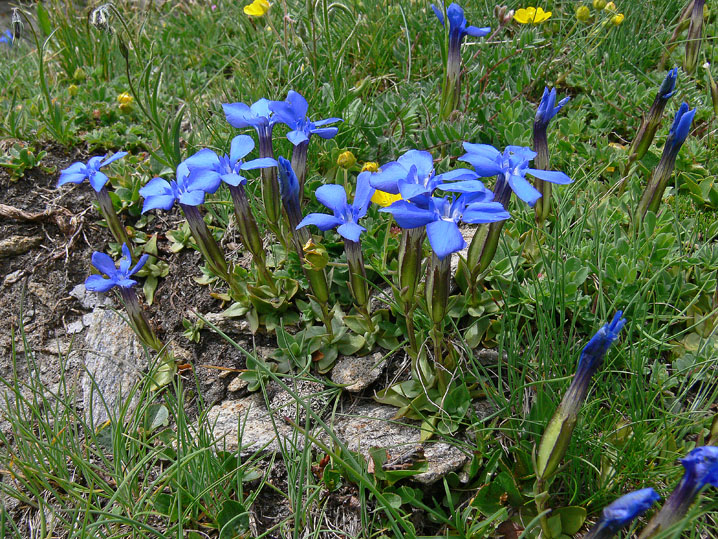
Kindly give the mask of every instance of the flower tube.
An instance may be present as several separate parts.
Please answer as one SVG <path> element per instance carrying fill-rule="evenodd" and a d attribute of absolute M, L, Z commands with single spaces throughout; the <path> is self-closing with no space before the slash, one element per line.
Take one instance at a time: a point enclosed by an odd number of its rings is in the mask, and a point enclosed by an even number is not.
<path fill-rule="evenodd" d="M 57 187 L 69 183 L 80 184 L 87 178 L 95 192 L 100 210 L 106 221 L 113 236 L 118 243 L 131 245 L 125 228 L 121 223 L 113 205 L 106 186 L 109 178 L 99 169 L 125 156 L 128 152 L 117 152 L 112 157 L 100 156 L 92 157 L 87 163 L 75 162 L 67 168 L 61 171 Z"/>

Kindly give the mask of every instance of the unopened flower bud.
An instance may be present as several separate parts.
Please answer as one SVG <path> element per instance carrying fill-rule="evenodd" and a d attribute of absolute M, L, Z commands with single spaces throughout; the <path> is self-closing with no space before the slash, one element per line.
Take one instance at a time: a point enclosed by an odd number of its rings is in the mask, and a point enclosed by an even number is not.
<path fill-rule="evenodd" d="M 594 9 L 599 10 L 603 10 L 606 6 L 607 3 L 606 0 L 593 0 L 592 4 Z"/>
<path fill-rule="evenodd" d="M 583 5 L 576 8 L 576 18 L 581 22 L 585 23 L 589 21 L 591 15 L 588 6 Z"/>
<path fill-rule="evenodd" d="M 610 1 L 612 2 L 608 2 L 605 6 L 604 9 L 606 12 L 613 13 L 617 12 L 617 8 L 614 2 Z"/>
<path fill-rule="evenodd" d="M 73 73 L 73 80 L 77 82 L 81 82 L 85 80 L 86 78 L 86 74 L 82 68 L 78 66 Z"/>
<path fill-rule="evenodd" d="M 119 104 L 118 107 L 123 113 L 129 113 L 132 109 L 134 99 L 132 95 L 127 92 L 123 92 L 117 96 L 117 100 Z"/>
<path fill-rule="evenodd" d="M 79 88 L 74 84 L 70 84 L 72 85 L 68 86 L 68 94 L 72 97 L 73 97 L 78 94 Z"/>
<path fill-rule="evenodd" d="M 89 16 L 89 23 L 100 31 L 104 31 L 109 33 L 113 32 L 109 24 L 109 4 L 103 4 L 97 8 L 92 11 Z"/>
<path fill-rule="evenodd" d="M 611 22 L 614 26 L 618 26 L 621 25 L 625 18 L 624 14 L 620 13 L 616 15 L 615 15 L 611 18 Z"/>
<path fill-rule="evenodd" d="M 377 162 L 366 162 L 362 167 L 361 172 L 363 172 L 368 171 L 374 173 L 378 172 L 379 168 L 379 166 Z"/>
<path fill-rule="evenodd" d="M 337 165 L 342 168 L 348 169 L 354 166 L 356 162 L 356 158 L 351 151 L 345 151 L 338 156 L 337 161 Z"/>

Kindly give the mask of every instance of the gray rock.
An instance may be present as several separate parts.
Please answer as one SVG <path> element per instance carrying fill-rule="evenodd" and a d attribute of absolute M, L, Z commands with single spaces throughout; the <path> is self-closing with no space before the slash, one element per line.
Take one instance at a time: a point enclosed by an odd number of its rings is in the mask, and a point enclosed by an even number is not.
<path fill-rule="evenodd" d="M 141 378 L 140 370 L 146 366 L 145 355 L 139 341 L 127 323 L 117 314 L 111 310 L 98 308 L 94 311 L 92 322 L 85 336 L 84 362 L 85 372 L 81 381 L 84 409 L 87 417 L 90 413 L 96 427 L 109 418 L 108 408 L 111 415 L 116 415 L 131 389 Z"/>
<path fill-rule="evenodd" d="M 337 384 L 345 386 L 344 389 L 350 392 L 358 392 L 366 388 L 376 381 L 381 375 L 384 366 L 382 353 L 377 353 L 363 357 L 349 356 L 339 358 L 334 367 L 331 373 L 331 380 Z"/>
<path fill-rule="evenodd" d="M 86 290 L 84 284 L 77 284 L 69 293 L 70 296 L 78 300 L 84 309 L 93 309 L 96 307 L 106 304 L 106 302 L 111 301 L 108 296 L 89 291 Z"/>
<path fill-rule="evenodd" d="M 239 376 L 237 376 L 228 384 L 227 391 L 231 393 L 235 393 L 244 390 L 248 386 L 248 382 Z"/>

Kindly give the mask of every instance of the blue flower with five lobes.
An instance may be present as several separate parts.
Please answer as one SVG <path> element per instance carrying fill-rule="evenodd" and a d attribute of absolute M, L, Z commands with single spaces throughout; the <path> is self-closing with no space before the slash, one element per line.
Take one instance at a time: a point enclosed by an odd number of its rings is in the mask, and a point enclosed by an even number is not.
<path fill-rule="evenodd" d="M 270 100 L 263 98 L 249 106 L 244 103 L 234 103 L 222 105 L 227 122 L 233 127 L 238 128 L 254 127 L 258 132 L 262 130 L 267 129 L 274 125 L 276 119 L 270 109 Z"/>
<path fill-rule="evenodd" d="M 517 146 L 507 146 L 503 154 L 492 146 L 484 144 L 475 144 L 464 142 L 464 149 L 468 152 L 458 159 L 471 164 L 480 177 L 488 177 L 496 175 L 502 176 L 519 198 L 533 206 L 542 195 L 524 178 L 527 173 L 544 181 L 559 184 L 569 184 L 573 182 L 564 172 L 535 169 L 527 167 L 529 163 L 537 154 L 529 148 Z M 497 192 L 497 198 L 501 198 Z"/>
<path fill-rule="evenodd" d="M 192 172 L 183 161 L 178 166 L 176 172 L 176 180 L 168 181 L 162 178 L 155 177 L 139 190 L 139 194 L 145 198 L 142 213 L 158 208 L 166 210 L 171 209 L 175 202 L 189 206 L 197 206 L 203 204 L 207 193 L 212 194 L 217 191 L 221 183 L 221 177 L 216 171 L 196 167 Z"/>
<path fill-rule="evenodd" d="M 472 180 L 480 176 L 470 169 L 456 169 L 439 175 L 435 175 L 433 159 L 429 152 L 416 150 L 410 150 L 394 161 L 383 165 L 378 172 L 371 175 L 371 185 L 377 190 L 393 194 L 400 194 L 405 201 L 424 195 L 430 195 L 442 182 L 457 180 Z"/>
<path fill-rule="evenodd" d="M 556 89 L 554 88 L 549 91 L 549 89 L 545 88 L 535 116 L 535 123 L 543 126 L 547 126 L 551 120 L 571 98 L 568 96 L 564 98 L 556 105 Z"/>
<path fill-rule="evenodd" d="M 286 101 L 274 101 L 269 104 L 269 108 L 274 112 L 274 116 L 275 122 L 286 124 L 291 130 L 286 137 L 296 146 L 301 143 L 309 140 L 311 135 L 317 135 L 325 139 L 332 139 L 338 132 L 338 127 L 322 127 L 329 124 L 343 121 L 339 118 L 330 118 L 314 122 L 310 120 L 307 115 L 308 109 L 308 104 L 305 98 L 294 90 L 289 90 Z"/>
<path fill-rule="evenodd" d="M 450 41 L 455 42 L 460 42 L 467 35 L 474 37 L 484 37 L 491 31 L 490 27 L 483 27 L 467 26 L 467 21 L 464 15 L 463 9 L 456 3 L 451 3 L 447 9 L 447 17 L 449 21 L 449 25 Z M 444 24 L 444 18 L 443 7 L 438 7 L 431 3 L 432 10 L 443 26 Z"/>
<path fill-rule="evenodd" d="M 249 135 L 239 135 L 233 138 L 230 148 L 230 154 L 220 157 L 213 151 L 209 149 L 202 149 L 184 161 L 185 165 L 192 171 L 196 169 L 203 169 L 214 172 L 227 184 L 233 186 L 246 185 L 247 179 L 241 173 L 242 171 L 277 166 L 277 161 L 272 158 L 259 158 L 243 162 L 243 158 L 253 150 L 255 145 L 254 141 Z"/>
<path fill-rule="evenodd" d="M 447 197 L 442 198 L 430 197 L 425 207 L 403 200 L 396 201 L 390 206 L 378 211 L 391 213 L 401 228 L 415 228 L 426 225 L 427 236 L 432 249 L 440 260 L 450 254 L 464 249 L 467 245 L 458 227 L 460 221 L 473 224 L 498 222 L 511 217 L 500 202 L 492 202 L 493 196 L 487 189 L 488 194 L 484 194 L 480 201 L 476 201 L 478 197 L 470 195 L 460 195 L 452 201 Z"/>
<path fill-rule="evenodd" d="M 314 225 L 324 232 L 338 226 L 337 231 L 342 237 L 351 241 L 358 242 L 361 233 L 367 230 L 357 222 L 366 215 L 370 202 L 375 190 L 370 184 L 371 172 L 361 172 L 357 179 L 357 187 L 353 204 L 348 204 L 345 188 L 335 184 L 322 185 L 315 192 L 317 200 L 329 209 L 333 211 L 333 215 L 317 213 L 312 213 L 303 218 L 296 228 L 300 228 L 309 225 Z"/>
<path fill-rule="evenodd" d="M 120 261 L 119 267 L 117 267 L 111 257 L 104 253 L 100 252 L 94 252 L 91 260 L 94 267 L 108 278 L 105 278 L 100 275 L 90 275 L 85 282 L 85 289 L 97 292 L 106 292 L 116 286 L 123 288 L 132 288 L 137 282 L 129 277 L 136 273 L 145 265 L 149 255 L 145 253 L 133 268 L 130 268 L 131 264 L 131 254 L 127 244 L 123 244 L 122 248 L 123 256 Z"/>
<path fill-rule="evenodd" d="M 91 158 L 86 164 L 82 162 L 76 162 L 72 164 L 67 168 L 61 171 L 57 187 L 69 183 L 80 184 L 87 178 L 91 185 L 96 192 L 100 192 L 107 182 L 109 178 L 99 169 L 127 155 L 127 152 L 118 152 L 106 159 L 107 156 L 96 156 Z"/>
<path fill-rule="evenodd" d="M 606 529 L 615 533 L 649 509 L 656 501 L 660 500 L 658 493 L 652 488 L 647 488 L 631 492 L 619 498 L 603 509 L 602 516 L 600 524 Z"/>

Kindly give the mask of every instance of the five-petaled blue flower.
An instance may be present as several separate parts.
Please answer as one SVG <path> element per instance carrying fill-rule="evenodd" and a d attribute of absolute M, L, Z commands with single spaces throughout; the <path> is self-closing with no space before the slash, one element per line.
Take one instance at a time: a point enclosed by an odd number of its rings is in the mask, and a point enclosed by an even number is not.
<path fill-rule="evenodd" d="M 234 103 L 222 105 L 227 122 L 235 128 L 239 128 L 254 127 L 257 131 L 272 126 L 276 120 L 270 108 L 270 100 L 263 98 L 249 106 L 244 103 Z"/>
<path fill-rule="evenodd" d="M 396 201 L 390 206 L 378 211 L 391 213 L 401 228 L 414 228 L 425 226 L 430 245 L 439 259 L 443 259 L 449 254 L 460 251 L 466 247 L 466 243 L 458 227 L 460 221 L 468 223 L 490 223 L 507 219 L 511 216 L 500 203 L 491 201 L 494 196 L 487 190 L 479 203 L 476 195 L 462 195 L 451 201 L 448 197 L 440 198 L 432 197 L 427 199 L 429 204 L 425 207 L 403 200 Z"/>
<path fill-rule="evenodd" d="M 99 169 L 127 155 L 127 152 L 117 152 L 111 157 L 106 159 L 106 155 L 91 157 L 87 164 L 80 162 L 76 162 L 72 164 L 67 168 L 61 171 L 59 180 L 57 186 L 58 187 L 67 183 L 74 183 L 79 184 L 87 178 L 91 185 L 96 192 L 100 192 L 107 182 L 109 178 Z"/>
<path fill-rule="evenodd" d="M 467 35 L 474 37 L 485 37 L 490 31 L 490 27 L 483 27 L 467 26 L 467 21 L 464 15 L 463 9 L 456 3 L 451 3 L 447 9 L 447 17 L 449 21 L 449 25 L 450 43 L 460 44 L 461 40 Z M 443 7 L 438 7 L 433 4 L 430 6 L 443 26 L 444 24 L 444 18 Z"/>
<path fill-rule="evenodd" d="M 685 141 L 690 131 L 691 125 L 697 109 L 689 110 L 688 104 L 684 102 L 681 105 L 674 118 L 666 143 L 666 147 L 669 151 L 678 152 Z"/>
<path fill-rule="evenodd" d="M 424 195 L 429 195 L 443 182 L 455 180 L 470 180 L 480 177 L 475 172 L 469 169 L 456 169 L 439 175 L 435 175 L 433 159 L 430 153 L 425 151 L 410 150 L 396 160 L 383 165 L 378 172 L 374 173 L 371 178 L 371 185 L 378 190 L 393 194 L 400 194 L 405 201 Z"/>
<path fill-rule="evenodd" d="M 159 177 L 155 177 L 139 190 L 139 194 L 145 198 L 142 213 L 154 209 L 160 208 L 166 210 L 171 209 L 177 199 L 181 204 L 189 206 L 197 206 L 204 203 L 205 195 L 215 193 L 221 183 L 221 177 L 213 170 L 198 168 L 191 171 L 184 162 L 179 164 L 176 171 L 176 180 L 168 181 Z"/>
<path fill-rule="evenodd" d="M 627 320 L 622 317 L 622 311 L 618 310 L 611 322 L 601 327 L 584 348 L 579 359 L 579 370 L 584 370 L 592 372 L 602 363 L 603 359 L 611 345 L 618 337 Z"/>
<path fill-rule="evenodd" d="M 106 292 L 116 286 L 123 288 L 132 288 L 137 282 L 129 277 L 138 272 L 143 267 L 149 256 L 148 254 L 144 254 L 133 268 L 130 268 L 132 260 L 130 251 L 127 245 L 123 244 L 122 248 L 123 256 L 120 261 L 119 269 L 115 264 L 111 257 L 104 253 L 100 252 L 94 252 L 92 256 L 92 265 L 108 278 L 104 278 L 100 275 L 90 275 L 85 282 L 85 289 L 97 292 Z"/>
<path fill-rule="evenodd" d="M 325 139 L 333 138 L 338 133 L 338 128 L 334 127 L 322 127 L 328 124 L 343 121 L 339 118 L 330 118 L 313 122 L 307 117 L 308 108 L 308 104 L 304 97 L 295 91 L 289 90 L 286 101 L 274 101 L 270 103 L 269 107 L 274 113 L 274 121 L 286 124 L 291 130 L 286 136 L 294 146 L 309 140 L 310 136 L 315 134 Z"/>
<path fill-rule="evenodd" d="M 598 523 L 606 529 L 615 533 L 649 509 L 660 497 L 656 491 L 652 488 L 645 488 L 627 494 L 619 498 L 602 510 L 602 522 Z"/>
<path fill-rule="evenodd" d="M 8 31 L 7 29 L 2 32 L 0 32 L 0 43 L 6 43 L 9 45 L 7 46 L 12 46 L 13 40 L 13 34 L 9 29 Z"/>
<path fill-rule="evenodd" d="M 683 481 L 690 486 L 692 491 L 696 492 L 702 489 L 707 483 L 718 488 L 718 447 L 712 446 L 701 446 L 690 451 L 686 457 L 680 460 L 685 469 Z"/>
<path fill-rule="evenodd" d="M 529 168 L 528 163 L 536 156 L 535 152 L 526 147 L 514 146 L 507 146 L 503 154 L 492 146 L 484 144 L 475 144 L 464 142 L 464 149 L 468 152 L 458 159 L 470 163 L 481 177 L 488 177 L 496 175 L 502 176 L 518 197 L 533 206 L 542 195 L 525 179 L 525 174 L 530 174 L 544 181 L 559 184 L 568 184 L 573 181 L 564 173 L 557 171 L 551 171 Z M 499 192 L 499 187 L 495 188 L 496 198 L 503 203 L 508 202 Z"/>
<path fill-rule="evenodd" d="M 535 124 L 542 126 L 547 126 L 551 120 L 571 98 L 568 96 L 564 98 L 556 105 L 556 89 L 554 88 L 550 90 L 546 87 L 544 91 L 535 116 Z"/>
<path fill-rule="evenodd" d="M 322 185 L 315 192 L 317 200 L 334 212 L 334 215 L 315 213 L 308 214 L 299 224 L 297 229 L 308 225 L 316 225 L 320 230 L 325 231 L 337 227 L 337 231 L 342 237 L 351 241 L 358 242 L 361 233 L 367 230 L 357 222 L 365 216 L 375 190 L 370 184 L 371 172 L 362 172 L 357 179 L 357 187 L 353 204 L 348 204 L 345 190 L 343 186 L 334 184 Z"/>
<path fill-rule="evenodd" d="M 247 181 L 240 171 L 277 166 L 277 162 L 272 158 L 260 158 L 244 162 L 243 158 L 254 149 L 255 143 L 249 135 L 238 135 L 231 141 L 230 154 L 220 157 L 213 151 L 209 149 L 202 149 L 184 161 L 185 165 L 192 171 L 196 169 L 204 169 L 208 171 L 213 171 L 227 184 L 233 186 L 245 185 Z"/>

